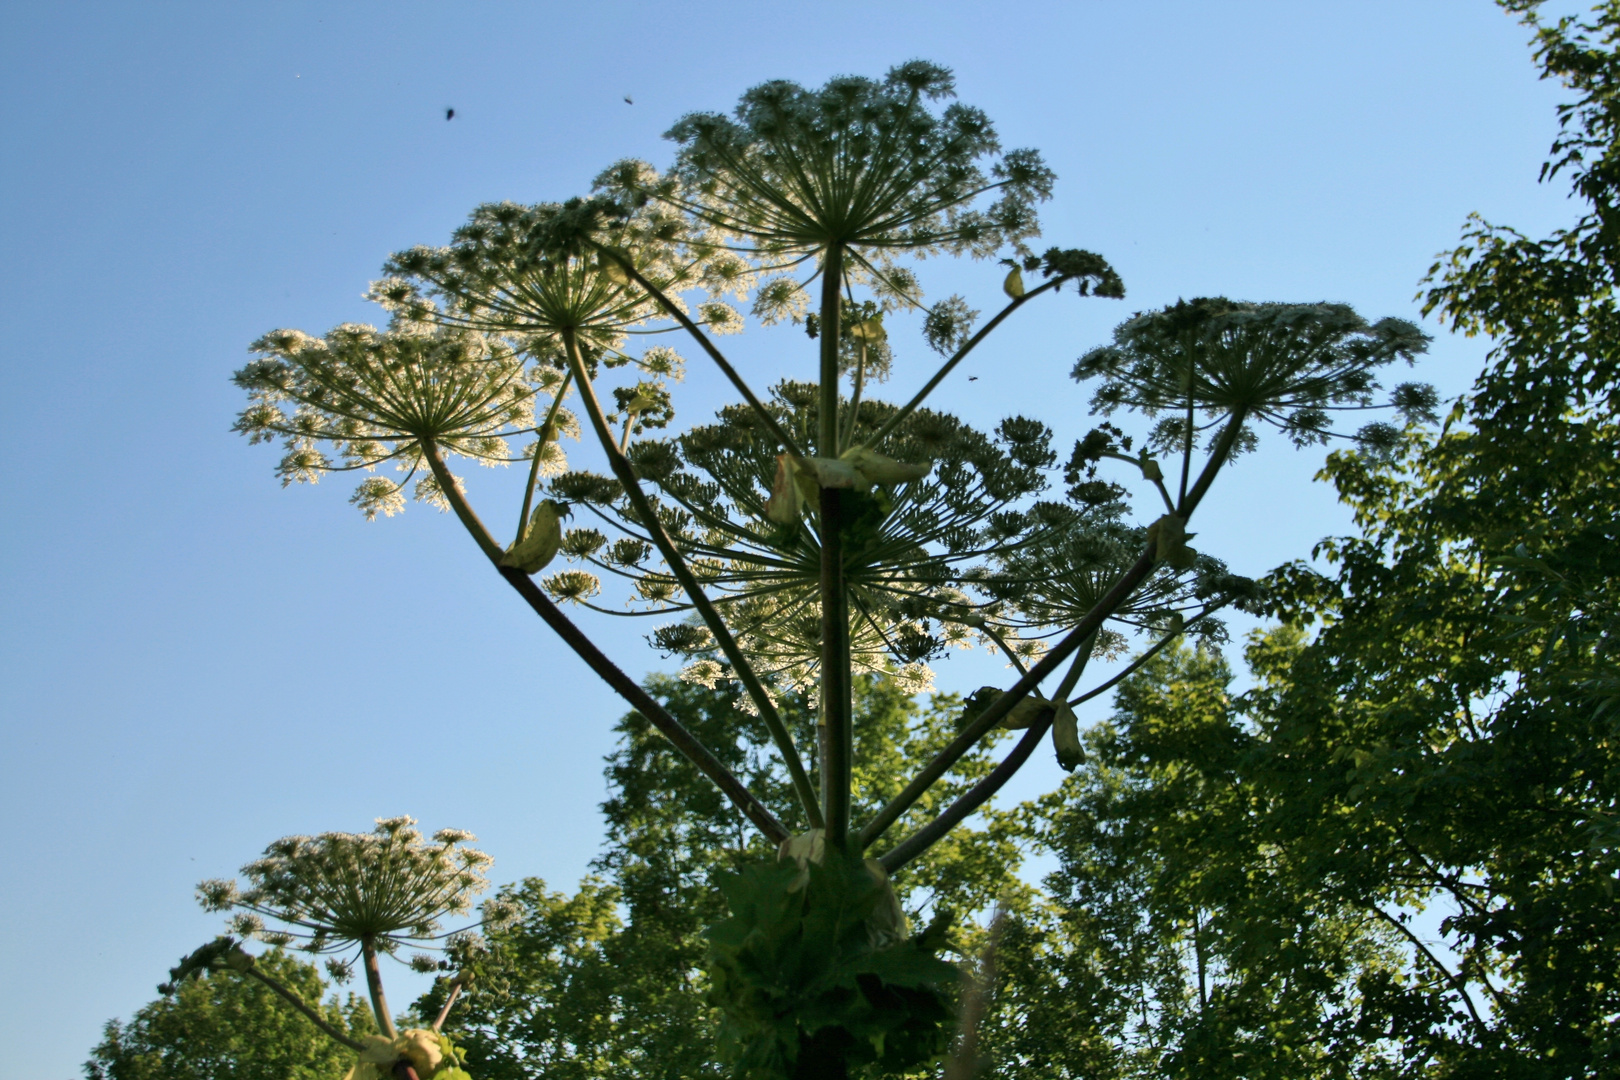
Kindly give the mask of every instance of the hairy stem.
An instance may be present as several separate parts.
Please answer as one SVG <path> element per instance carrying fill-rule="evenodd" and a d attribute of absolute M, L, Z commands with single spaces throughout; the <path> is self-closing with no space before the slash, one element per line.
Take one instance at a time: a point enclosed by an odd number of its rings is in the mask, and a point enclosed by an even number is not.
<path fill-rule="evenodd" d="M 381 979 L 379 955 L 374 942 L 369 936 L 361 939 L 364 968 L 368 991 L 379 1030 L 392 1040 L 397 1034 L 387 1003 Z"/>
<path fill-rule="evenodd" d="M 792 835 L 752 793 L 688 730 L 599 649 L 520 569 L 499 566 L 502 552 L 456 486 L 435 445 L 428 443 L 423 446 L 424 456 L 461 523 L 505 580 L 586 664 L 670 741 L 674 747 L 706 775 L 773 844 L 778 844 Z"/>
<path fill-rule="evenodd" d="M 563 334 L 569 363 L 576 376 L 579 395 L 615 475 L 623 487 L 635 513 L 733 669 L 735 676 L 743 685 L 782 756 L 811 827 L 821 827 L 822 811 L 798 751 L 770 696 L 662 524 L 623 449 L 615 443 L 593 385 L 584 369 L 576 337 L 570 329 Z"/>
<path fill-rule="evenodd" d="M 840 377 L 838 369 L 841 332 L 841 303 L 843 248 L 835 244 L 828 248 L 824 259 L 820 318 L 819 409 L 816 454 L 825 457 L 837 457 L 840 451 L 838 444 L 838 406 Z"/>
<path fill-rule="evenodd" d="M 841 521 L 843 491 L 824 488 L 820 493 L 820 516 L 822 532 L 820 582 L 822 649 L 819 720 L 823 728 L 822 749 L 823 794 L 828 842 L 842 847 L 850 827 L 853 752 L 852 687 L 850 659 L 848 595 L 843 582 Z"/>
<path fill-rule="evenodd" d="M 917 776 L 864 827 L 860 835 L 859 847 L 864 849 L 879 837 L 992 728 L 1061 664 L 1095 634 L 1152 571 L 1155 564 L 1154 552 L 1150 546 L 1066 636 L 1008 690 L 998 698 L 920 771 Z"/>
<path fill-rule="evenodd" d="M 797 457 L 804 457 L 803 453 L 794 441 L 769 412 L 707 335 L 685 314 L 675 302 L 638 272 L 626 256 L 604 247 L 601 254 L 617 263 L 631 279 L 651 297 L 694 338 L 741 394 L 757 416 L 783 448 Z"/>
<path fill-rule="evenodd" d="M 853 731 L 848 604 L 842 549 L 843 492 L 837 489 L 821 489 L 819 507 L 821 642 L 820 722 L 823 728 L 822 745 L 823 802 L 827 843 L 842 848 L 849 833 L 853 763 Z M 828 248 L 824 258 L 820 321 L 821 342 L 817 453 L 828 458 L 838 455 L 839 360 L 843 248 L 836 244 Z"/>
<path fill-rule="evenodd" d="M 1025 764 L 1054 722 L 1056 710 L 1046 707 L 1039 715 L 1005 759 L 936 818 L 878 859 L 886 870 L 898 868 L 921 854 L 996 794 Z M 1071 692 L 1083 673 L 1095 643 L 1094 633 L 1076 652 L 1075 659 L 1051 700 L 1060 702 Z"/>

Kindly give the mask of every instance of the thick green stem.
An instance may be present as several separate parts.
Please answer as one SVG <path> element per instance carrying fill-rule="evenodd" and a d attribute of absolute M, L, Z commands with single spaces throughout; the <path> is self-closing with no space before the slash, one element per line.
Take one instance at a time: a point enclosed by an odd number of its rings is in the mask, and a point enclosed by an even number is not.
<path fill-rule="evenodd" d="M 663 525 L 623 449 L 616 442 L 587 373 L 573 331 L 565 330 L 563 335 L 568 361 L 577 381 L 579 396 L 616 477 L 620 482 L 635 513 L 733 669 L 780 751 L 811 828 L 822 827 L 822 812 L 813 787 L 789 732 L 769 695 Z"/>
<path fill-rule="evenodd" d="M 397 1034 L 387 1003 L 381 979 L 379 955 L 374 943 L 370 938 L 363 938 L 361 942 L 364 969 L 369 995 L 379 1030 L 392 1040 Z"/>
<path fill-rule="evenodd" d="M 500 566 L 503 553 L 455 484 L 434 444 L 424 444 L 422 452 L 460 522 L 505 580 L 570 648 L 599 676 L 669 740 L 672 745 L 712 781 L 772 844 L 778 844 L 792 835 L 774 816 L 699 740 L 609 658 L 543 594 L 530 577 L 517 568 Z"/>
<path fill-rule="evenodd" d="M 820 721 L 824 728 L 822 772 L 827 841 L 842 847 L 850 829 L 853 754 L 852 687 L 850 661 L 848 595 L 844 583 L 841 527 L 843 490 L 823 489 L 820 494 L 821 547 L 820 594 L 822 613 L 822 655 L 820 693 Z"/>
<path fill-rule="evenodd" d="M 822 269 L 823 274 L 820 319 L 819 411 L 816 453 L 823 457 L 837 457 L 840 451 L 838 444 L 838 406 L 840 389 L 839 352 L 841 333 L 841 303 L 843 248 L 835 244 L 827 249 Z"/>
<path fill-rule="evenodd" d="M 823 797 L 827 843 L 843 848 L 849 833 L 853 763 L 853 729 L 848 602 L 844 573 L 841 530 L 844 493 L 837 489 L 821 489 L 819 505 L 821 636 L 820 691 Z M 839 349 L 841 336 L 842 246 L 829 246 L 824 259 L 820 319 L 821 346 L 817 454 L 826 457 L 838 456 Z"/>
<path fill-rule="evenodd" d="M 555 421 L 572 378 L 572 370 L 566 372 L 543 422 L 538 429 L 535 455 L 530 469 L 520 513 L 515 543 L 521 542 L 527 531 L 533 495 L 547 442 L 548 432 L 555 436 Z"/>
<path fill-rule="evenodd" d="M 886 869 L 901 866 L 925 851 L 996 794 L 1022 768 L 1053 724 L 1056 709 L 1048 708 L 1043 710 L 1005 759 L 977 784 L 961 796 L 934 820 L 880 858 Z M 1095 633 L 1077 651 L 1074 661 L 1052 697 L 1053 702 L 1063 701 L 1078 682 L 1090 657 L 1095 641 Z"/>
<path fill-rule="evenodd" d="M 876 840 L 993 727 L 1091 637 L 1149 575 L 1155 566 L 1154 550 L 1149 546 L 1069 633 L 1008 690 L 1004 692 L 926 765 L 901 793 L 884 806 L 860 833 L 859 847 L 863 849 Z"/>

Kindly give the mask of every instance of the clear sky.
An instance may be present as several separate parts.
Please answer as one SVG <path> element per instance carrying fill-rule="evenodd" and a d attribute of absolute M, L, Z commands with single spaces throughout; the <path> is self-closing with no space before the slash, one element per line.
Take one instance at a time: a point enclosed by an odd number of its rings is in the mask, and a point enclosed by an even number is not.
<path fill-rule="evenodd" d="M 1017 410 L 1044 418 L 1069 439 L 1089 426 L 1068 367 L 1130 312 L 1188 296 L 1347 301 L 1369 316 L 1417 316 L 1417 282 L 1473 210 L 1536 234 L 1569 218 L 1568 203 L 1535 181 L 1562 90 L 1536 81 L 1523 30 L 1486 0 L 1070 0 L 1066 2 L 422 3 L 16 3 L 0 16 L 0 450 L 10 491 L 0 516 L 0 820 L 14 840 L 0 887 L 0 1026 L 9 1074 L 57 1080 L 75 1076 L 103 1022 L 146 1003 L 169 965 L 219 929 L 191 900 L 196 880 L 228 874 L 282 833 L 367 828 L 373 816 L 404 813 L 477 832 L 502 881 L 532 874 L 571 888 L 600 844 L 601 762 L 622 707 L 523 610 L 450 519 L 416 505 L 402 517 L 369 525 L 348 506 L 345 481 L 282 491 L 271 475 L 274 454 L 228 432 L 240 397 L 227 381 L 258 334 L 288 324 L 318 333 L 340 321 L 377 319 L 359 296 L 390 250 L 443 240 L 479 201 L 564 199 L 620 156 L 668 162 L 662 132 L 685 111 L 727 109 L 750 84 L 782 77 L 813 83 L 922 56 L 955 68 L 962 99 L 989 111 L 1008 145 L 1040 147 L 1061 178 L 1044 216 L 1048 241 L 1103 252 L 1124 275 L 1130 298 L 1046 303 L 977 357 L 980 382 L 953 384 L 939 401 L 983 425 Z M 1257 574 L 1347 526 L 1329 491 L 1309 482 L 1321 455 L 1275 449 L 1244 460 L 1201 511 L 1199 547 Z M 1454 394 L 1481 365 L 1485 344 L 1441 337 L 1419 375 Z M 802 340 L 788 333 L 742 349 L 755 386 L 808 368 Z M 935 289 L 993 302 L 1001 272 L 984 264 L 944 272 Z M 630 627 L 587 620 L 634 672 L 660 667 Z M 941 686 L 962 689 L 999 676 L 994 665 L 955 659 L 941 668 Z M 680 402 L 690 423 L 726 398 L 700 370 Z M 1038 754 L 1018 791 L 1049 789 L 1060 774 Z M 915 348 L 896 366 L 895 393 L 923 370 Z"/>

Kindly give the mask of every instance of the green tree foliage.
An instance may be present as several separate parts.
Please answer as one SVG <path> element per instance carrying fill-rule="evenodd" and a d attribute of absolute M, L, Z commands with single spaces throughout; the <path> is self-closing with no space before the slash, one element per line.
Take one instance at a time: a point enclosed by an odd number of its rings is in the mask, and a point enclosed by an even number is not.
<path fill-rule="evenodd" d="M 87 1080 L 337 1080 L 352 1063 L 354 1054 L 330 1038 L 265 984 L 227 971 L 206 974 L 141 1008 L 128 1023 L 110 1021 L 84 1069 Z M 265 971 L 319 1009 L 327 1022 L 357 1040 L 375 1031 L 367 1003 L 352 994 L 341 1004 L 335 997 L 320 1005 L 327 989 L 315 967 L 273 950 L 257 958 Z"/>
<path fill-rule="evenodd" d="M 1430 278 L 1429 305 L 1459 329 L 1494 336 L 1493 361 L 1438 434 L 1408 430 L 1383 453 L 1334 453 L 1324 473 L 1354 512 L 1359 534 L 1322 543 L 1327 573 L 1297 563 L 1269 582 L 1283 629 L 1255 640 L 1247 653 L 1255 688 L 1229 701 L 1215 692 L 1225 675 L 1191 666 L 1123 693 L 1119 723 L 1096 746 L 1103 763 L 1122 768 L 1119 792 L 1102 787 L 1067 806 L 1051 826 L 1068 920 L 1109 912 L 1183 913 L 1169 953 L 1144 923 L 1141 951 L 1104 984 L 1137 977 L 1149 988 L 1142 1030 L 1175 1033 L 1148 1046 L 1160 1068 L 1179 1075 L 1614 1076 L 1619 1069 L 1620 915 L 1620 712 L 1614 708 L 1620 525 L 1620 371 L 1613 285 L 1620 258 L 1616 123 L 1620 116 L 1620 4 L 1598 4 L 1588 21 L 1537 22 L 1535 3 L 1510 3 L 1533 24 L 1542 68 L 1576 92 L 1545 176 L 1569 178 L 1584 210 L 1576 225 L 1540 241 L 1480 221 Z M 1186 957 L 1219 973 L 1218 989 L 1192 994 Z"/>
<path fill-rule="evenodd" d="M 1405 1015 L 1392 1013 L 1391 991 L 1408 980 L 1399 936 L 1368 910 L 1321 887 L 1299 853 L 1278 846 L 1253 769 L 1269 755 L 1270 735 L 1243 716 L 1228 665 L 1214 649 L 1168 648 L 1121 686 L 1112 718 L 1089 733 L 1090 759 L 1057 792 L 1023 809 L 1030 832 L 1060 863 L 1046 881 L 1050 901 L 1016 924 L 1001 948 L 1002 994 L 983 1039 L 1002 1076 L 1299 1078 L 1398 1075 Z"/>

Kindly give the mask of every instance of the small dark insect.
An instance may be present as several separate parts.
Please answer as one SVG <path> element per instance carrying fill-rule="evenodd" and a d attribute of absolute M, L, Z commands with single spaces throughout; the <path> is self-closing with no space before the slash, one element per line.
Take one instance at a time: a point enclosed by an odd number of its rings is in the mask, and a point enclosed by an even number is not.
<path fill-rule="evenodd" d="M 454 118 L 455 112 L 454 108 L 447 108 L 445 114 L 445 119 L 448 121 Z"/>
<path fill-rule="evenodd" d="M 627 95 L 622 99 L 628 104 L 633 104 L 633 100 L 632 100 L 631 96 Z"/>
<path fill-rule="evenodd" d="M 979 376 L 969 376 L 967 381 L 978 381 Z"/>

